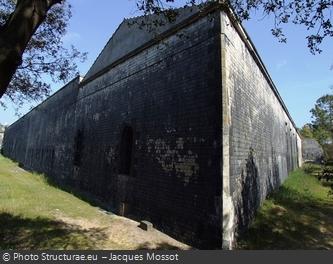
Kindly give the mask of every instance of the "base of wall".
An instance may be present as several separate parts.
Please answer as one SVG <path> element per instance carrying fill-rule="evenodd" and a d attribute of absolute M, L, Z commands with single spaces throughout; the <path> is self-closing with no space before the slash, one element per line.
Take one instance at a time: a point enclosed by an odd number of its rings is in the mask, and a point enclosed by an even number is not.
<path fill-rule="evenodd" d="M 234 249 L 233 248 L 233 246 L 235 242 L 235 212 L 232 197 L 229 195 L 224 191 L 223 192 L 223 235 L 222 248 L 228 250 Z"/>

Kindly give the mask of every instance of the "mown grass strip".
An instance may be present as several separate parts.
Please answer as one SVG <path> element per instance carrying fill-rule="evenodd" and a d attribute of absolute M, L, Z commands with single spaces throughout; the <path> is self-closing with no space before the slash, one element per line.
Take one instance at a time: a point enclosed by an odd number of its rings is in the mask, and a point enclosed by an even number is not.
<path fill-rule="evenodd" d="M 305 165 L 304 169 L 299 169 L 293 172 L 279 189 L 270 196 L 263 204 L 258 212 L 254 221 L 247 232 L 241 235 L 238 244 L 238 249 L 333 249 L 333 197 L 329 195 L 330 188 L 324 186 L 315 176 L 319 169 L 317 165 Z"/>

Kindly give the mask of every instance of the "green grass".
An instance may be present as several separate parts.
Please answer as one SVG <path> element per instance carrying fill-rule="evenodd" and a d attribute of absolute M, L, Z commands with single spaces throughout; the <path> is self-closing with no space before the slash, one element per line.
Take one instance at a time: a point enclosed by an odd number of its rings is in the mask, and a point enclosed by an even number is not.
<path fill-rule="evenodd" d="M 139 228 L 137 222 L 101 210 L 58 188 L 44 176 L 28 172 L 22 169 L 15 163 L 0 155 L 0 250 L 12 249 L 21 250 L 42 250 L 51 249 L 56 250 L 65 249 L 69 250 L 73 249 L 116 250 L 145 249 L 189 249 L 190 247 L 175 240 L 156 230 L 147 232 Z"/>
<path fill-rule="evenodd" d="M 0 155 L 0 249 L 95 249 L 102 248 L 106 245 L 110 248 L 122 248 L 114 242 L 110 242 L 102 226 L 112 222 L 112 216 L 106 215 L 96 208 L 68 193 L 47 184 L 46 179 L 41 175 L 33 174 L 25 171 L 20 168 L 14 163 Z M 92 222 L 96 224 L 97 228 L 83 228 L 75 222 L 86 223 Z M 64 219 L 70 219 L 70 221 L 62 220 Z"/>
<path fill-rule="evenodd" d="M 48 184 L 46 179 L 41 175 L 29 173 L 20 168 L 16 164 L 0 155 L 0 249 L 124 249 L 135 248 L 135 246 L 126 244 L 121 237 L 115 237 L 111 239 L 106 227 L 111 225 L 115 226 L 115 216 L 104 214 L 98 209 L 70 194 Z M 313 165 L 307 165 L 302 169 L 293 172 L 277 192 L 273 193 L 264 203 L 258 212 L 255 220 L 247 232 L 240 237 L 238 247 L 240 249 L 333 249 L 333 196 L 328 195 L 330 188 L 319 182 L 315 176 L 320 167 Z M 85 229 L 78 223 L 89 224 Z"/>
<path fill-rule="evenodd" d="M 329 194 L 330 188 L 322 184 L 315 176 L 321 168 L 315 165 L 305 165 L 303 169 L 299 169 L 290 174 L 290 175 L 283 185 L 265 201 L 258 212 L 254 221 L 247 232 L 241 235 L 238 244 L 238 249 L 333 249 L 333 197 Z"/>

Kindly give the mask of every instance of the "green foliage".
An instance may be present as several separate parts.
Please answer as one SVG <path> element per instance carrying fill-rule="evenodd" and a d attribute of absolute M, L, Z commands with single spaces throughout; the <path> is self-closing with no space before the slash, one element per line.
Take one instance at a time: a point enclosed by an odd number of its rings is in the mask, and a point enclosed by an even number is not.
<path fill-rule="evenodd" d="M 320 127 L 328 131 L 333 132 L 332 123 L 333 125 L 333 95 L 328 94 L 321 97 L 317 100 L 314 108 L 310 111 L 314 120 L 312 123 L 313 127 Z"/>
<path fill-rule="evenodd" d="M 313 137 L 322 145 L 331 143 L 333 136 L 333 95 L 328 94 L 321 97 L 317 100 L 314 108 L 310 111 L 313 119 L 312 123 L 310 127 L 312 131 Z"/>
<path fill-rule="evenodd" d="M 77 63 L 86 59 L 86 53 L 81 53 L 74 47 L 66 48 L 63 43 L 63 38 L 66 33 L 69 21 L 72 15 L 71 10 L 71 6 L 67 1 L 63 1 L 63 3 L 54 5 L 48 12 L 44 21 L 37 30 L 31 39 L 23 55 L 22 62 L 12 79 L 6 91 L 4 100 L 0 101 L 0 104 L 5 107 L 5 103 L 6 99 L 12 101 L 19 108 L 25 101 L 40 101 L 49 95 L 51 88 L 49 83 L 45 79 L 46 76 L 51 77 L 52 81 L 65 83 L 78 74 Z M 10 17 L 11 13 L 15 10 L 16 1 L 10 0 L 0 0 L 0 29 Z"/>
<path fill-rule="evenodd" d="M 325 129 L 321 127 L 315 127 L 313 131 L 313 135 L 315 139 L 319 142 L 319 144 L 323 146 L 324 145 L 331 140 L 332 135 L 331 132 L 330 132 Z"/>
<path fill-rule="evenodd" d="M 333 137 L 333 95 L 328 94 L 321 97 L 317 100 L 315 105 L 313 109 L 311 109 L 312 119 L 313 119 L 311 124 L 305 124 L 300 130 L 300 134 L 305 138 L 313 138 L 317 140 L 322 147 L 326 146 L 329 151 L 326 153 L 330 152 L 330 145 L 332 141 Z M 333 156 L 328 155 L 332 158 Z"/>
<path fill-rule="evenodd" d="M 309 124 L 307 124 L 305 125 L 301 128 L 299 132 L 300 132 L 301 136 L 305 138 L 314 138 L 314 137 L 311 125 Z"/>
<path fill-rule="evenodd" d="M 309 163 L 307 165 L 306 163 L 303 167 L 303 171 L 307 174 L 311 174 L 320 170 L 321 168 L 317 166 L 319 165 Z"/>
<path fill-rule="evenodd" d="M 333 160 L 333 144 L 325 144 L 322 146 L 323 148 L 325 159 L 328 162 L 332 162 Z"/>

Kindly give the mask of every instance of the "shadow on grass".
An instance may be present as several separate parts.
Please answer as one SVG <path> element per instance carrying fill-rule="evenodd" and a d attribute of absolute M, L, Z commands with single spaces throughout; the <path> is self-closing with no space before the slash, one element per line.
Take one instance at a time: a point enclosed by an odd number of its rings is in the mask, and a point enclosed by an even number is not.
<path fill-rule="evenodd" d="M 69 193 L 79 199 L 85 202 L 94 207 L 98 207 L 104 210 L 107 214 L 111 215 L 115 214 L 116 210 L 115 208 L 111 206 L 108 202 L 104 201 L 102 197 L 99 197 L 92 193 L 87 190 L 80 189 L 79 187 L 75 186 L 76 184 L 75 183 L 63 182 L 59 180 L 57 180 L 45 174 L 40 173 L 33 171 L 30 172 L 37 174 L 40 177 L 42 177 L 46 184 L 55 188 L 63 191 Z"/>
<path fill-rule="evenodd" d="M 241 235 L 238 245 L 239 249 L 333 249 L 333 205 L 322 200 L 316 200 L 309 195 L 303 194 L 283 186 L 279 190 L 270 197 L 270 201 L 266 203 L 258 213 L 255 221 L 245 233 Z"/>
<path fill-rule="evenodd" d="M 83 229 L 76 225 L 68 224 L 61 221 L 56 221 L 45 218 L 26 218 L 6 213 L 0 213 L 0 250 L 6 250 L 10 249 L 17 250 L 46 250 L 50 249 L 55 250 L 90 250 L 103 249 L 107 243 L 109 249 L 113 248 L 117 249 L 122 248 L 117 244 L 109 241 L 109 237 L 106 228 L 95 228 Z M 156 244 L 147 242 L 142 244 L 137 247 L 138 250 L 146 250 L 150 249 L 165 250 L 177 250 L 182 248 L 166 243 L 166 242 Z"/>
<path fill-rule="evenodd" d="M 308 174 L 313 174 L 311 175 L 315 176 L 319 173 L 322 172 L 323 168 L 323 166 L 322 165 L 308 162 L 309 163 L 304 164 L 303 168 L 304 172 Z"/>
<path fill-rule="evenodd" d="M 107 239 L 105 232 L 101 229 L 95 228 L 87 230 L 83 230 L 77 226 L 64 223 L 60 221 L 54 221 L 44 218 L 37 218 L 33 219 L 16 216 L 6 213 L 0 213 L 0 249 L 4 250 L 11 249 L 22 250 L 65 249 L 94 249 L 97 242 L 101 242 Z"/>

